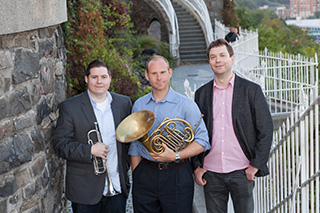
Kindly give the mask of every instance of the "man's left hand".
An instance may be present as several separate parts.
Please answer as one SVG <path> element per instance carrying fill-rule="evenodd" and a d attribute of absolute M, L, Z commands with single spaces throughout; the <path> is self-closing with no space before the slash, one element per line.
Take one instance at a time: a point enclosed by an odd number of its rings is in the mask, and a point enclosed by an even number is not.
<path fill-rule="evenodd" d="M 255 175 L 258 171 L 258 169 L 250 165 L 245 171 L 246 175 L 248 180 L 253 181 L 257 180 L 256 179 Z"/>
<path fill-rule="evenodd" d="M 154 159 L 160 162 L 170 162 L 175 160 L 175 152 L 166 146 L 165 143 L 162 143 L 162 145 L 164 148 L 165 149 L 163 153 L 159 154 L 151 153 L 151 152 L 149 153 L 153 159 Z"/>

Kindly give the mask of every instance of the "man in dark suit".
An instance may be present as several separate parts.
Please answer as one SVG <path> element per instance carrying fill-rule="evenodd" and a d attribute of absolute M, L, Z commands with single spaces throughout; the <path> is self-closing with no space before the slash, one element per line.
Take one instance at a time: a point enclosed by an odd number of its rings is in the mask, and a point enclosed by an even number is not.
<path fill-rule="evenodd" d="M 226 40 L 222 39 L 218 39 L 210 44 L 207 50 L 207 54 L 210 66 L 215 75 L 213 80 L 212 80 L 197 90 L 195 94 L 195 100 L 204 116 L 204 120 L 209 134 L 209 139 L 212 148 L 208 151 L 201 154 L 193 158 L 195 180 L 197 184 L 204 187 L 205 199 L 208 212 L 222 213 L 227 212 L 227 205 L 229 194 L 231 194 L 235 212 L 240 212 L 249 213 L 254 211 L 253 194 L 254 182 L 257 176 L 267 176 L 269 172 L 266 164 L 268 160 L 272 140 L 273 128 L 272 119 L 263 93 L 259 85 L 239 77 L 232 70 L 232 66 L 234 62 L 234 53 L 232 48 Z"/>
<path fill-rule="evenodd" d="M 66 187 L 66 196 L 72 203 L 72 208 L 74 213 L 113 212 L 125 212 L 126 202 L 130 186 L 129 181 L 128 172 L 130 165 L 128 153 L 129 144 L 119 143 L 115 137 L 115 130 L 119 123 L 131 113 L 132 104 L 129 97 L 121 95 L 108 91 L 111 81 L 111 74 L 106 63 L 100 60 L 94 60 L 88 66 L 86 70 L 85 78 L 88 88 L 86 92 L 62 102 L 59 108 L 59 116 L 53 138 L 53 145 L 57 155 L 67 160 Z M 95 158 L 106 161 L 109 175 L 106 172 L 96 175 L 93 164 Z M 93 131 L 90 135 L 86 134 L 91 130 L 98 130 L 100 137 L 102 141 L 98 141 L 98 136 L 97 131 Z M 93 142 L 93 145 L 88 143 L 88 135 Z M 97 121 L 97 127 L 94 125 Z"/>

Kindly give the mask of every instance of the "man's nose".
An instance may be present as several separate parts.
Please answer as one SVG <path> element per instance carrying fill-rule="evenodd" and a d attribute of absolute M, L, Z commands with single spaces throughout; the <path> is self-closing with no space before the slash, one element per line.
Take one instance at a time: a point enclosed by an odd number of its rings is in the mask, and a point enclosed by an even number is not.
<path fill-rule="evenodd" d="M 216 61 L 221 61 L 221 57 L 217 56 L 216 57 Z"/>

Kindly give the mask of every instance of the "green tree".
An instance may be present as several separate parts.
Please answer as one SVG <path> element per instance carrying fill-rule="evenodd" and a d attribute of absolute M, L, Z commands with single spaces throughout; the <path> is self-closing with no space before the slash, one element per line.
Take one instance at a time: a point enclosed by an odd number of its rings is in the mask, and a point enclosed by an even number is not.
<path fill-rule="evenodd" d="M 139 80 L 132 70 L 136 62 L 132 61 L 133 55 L 133 46 L 132 44 L 134 31 L 127 10 L 129 10 L 130 5 L 124 3 L 117 0 L 105 0 L 103 5 L 98 0 L 85 0 L 79 1 L 67 0 L 68 14 L 68 21 L 63 25 L 65 44 L 67 51 L 68 65 L 67 69 L 68 91 L 69 96 L 75 95 L 85 90 L 84 71 L 87 65 L 93 60 L 98 58 L 103 60 L 109 65 L 112 75 L 113 81 L 110 90 L 130 96 L 134 100 L 141 95 L 140 84 Z"/>
<path fill-rule="evenodd" d="M 240 26 L 245 29 L 258 29 L 259 37 L 259 49 L 262 50 L 267 49 L 272 52 L 284 52 L 292 54 L 299 54 L 310 57 L 314 57 L 316 53 L 320 51 L 320 46 L 315 42 L 315 38 L 308 35 L 307 33 L 296 26 L 288 26 L 284 20 L 279 18 L 275 15 L 273 11 L 269 10 L 250 10 L 244 7 L 237 7 L 237 13 L 240 20 Z"/>

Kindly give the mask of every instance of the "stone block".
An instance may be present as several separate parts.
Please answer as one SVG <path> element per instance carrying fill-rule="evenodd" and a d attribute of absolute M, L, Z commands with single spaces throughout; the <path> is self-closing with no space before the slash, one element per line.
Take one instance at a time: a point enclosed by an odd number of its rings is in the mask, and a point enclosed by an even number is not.
<path fill-rule="evenodd" d="M 2 119 L 4 120 L 0 121 L 0 140 L 1 140 L 5 137 L 11 135 L 13 131 L 13 123 L 10 118 L 9 120 L 8 118 L 8 120 Z"/>
<path fill-rule="evenodd" d="M 37 153 L 41 151 L 44 151 L 45 147 L 44 144 L 44 140 L 38 128 L 35 125 L 35 127 L 31 132 L 31 136 L 32 140 L 34 143 L 34 149 L 35 153 Z"/>
<path fill-rule="evenodd" d="M 16 184 L 19 188 L 23 187 L 28 183 L 30 179 L 30 175 L 29 174 L 28 169 L 24 168 L 26 169 L 17 170 L 15 173 L 16 180 Z"/>
<path fill-rule="evenodd" d="M 18 203 L 20 199 L 20 196 L 17 194 L 14 195 L 9 198 L 9 203 L 12 205 L 14 205 Z"/>
<path fill-rule="evenodd" d="M 4 175 L 6 176 L 2 176 L 2 178 L 0 180 L 0 197 L 5 197 L 13 195 L 16 191 L 18 189 L 16 184 L 16 180 L 14 176 L 15 175 Z"/>
<path fill-rule="evenodd" d="M 14 125 L 16 130 L 21 130 L 26 128 L 32 126 L 35 120 L 35 118 L 34 120 L 35 114 L 31 112 L 30 112 L 26 114 L 25 114 L 14 119 Z"/>
<path fill-rule="evenodd" d="M 35 182 L 32 182 L 27 185 L 23 188 L 23 196 L 24 200 L 29 200 L 33 197 L 38 195 L 39 190 L 41 190 L 40 180 L 39 182 L 38 178 Z"/>
<path fill-rule="evenodd" d="M 40 72 L 40 63 L 39 65 L 40 58 L 38 54 L 30 51 L 26 51 L 21 49 L 19 49 L 15 51 L 15 57 L 14 64 L 15 62 L 14 70 L 12 76 L 13 82 L 14 84 L 18 84 L 26 81 L 30 79 L 38 77 Z"/>
<path fill-rule="evenodd" d="M 12 59 L 12 53 L 10 51 L 6 50 L 4 51 L 0 51 L 0 70 L 7 68 L 12 67 L 13 62 Z"/>
<path fill-rule="evenodd" d="M 24 133 L 20 133 L 16 134 L 12 137 L 5 138 L 0 145 L 0 174 L 2 174 L 9 171 L 14 168 L 22 164 L 31 160 L 33 153 L 33 144 L 31 140 L 27 134 L 23 132 Z"/>
<path fill-rule="evenodd" d="M 22 164 L 26 162 L 31 161 L 34 149 L 33 144 L 30 138 L 26 133 L 22 132 L 23 133 L 17 133 L 13 138 L 13 146 L 15 151 L 16 159 L 16 164 Z"/>
<path fill-rule="evenodd" d="M 0 203 L 0 212 L 4 212 L 3 213 L 7 212 L 7 200 L 5 199 L 6 200 L 1 200 Z"/>
<path fill-rule="evenodd" d="M 46 102 L 47 101 L 42 101 L 37 107 L 37 114 L 36 121 L 37 119 L 37 124 L 41 124 L 44 118 L 48 116 L 51 113 L 51 109 L 50 108 Z"/>
<path fill-rule="evenodd" d="M 31 103 L 30 96 L 27 90 L 27 88 L 23 88 L 14 92 L 9 98 L 10 112 L 10 116 L 20 114 L 18 113 L 24 112 L 30 109 L 31 109 Z"/>
<path fill-rule="evenodd" d="M 33 82 L 32 89 L 32 93 L 29 95 L 31 95 L 32 103 L 36 104 L 37 103 L 38 103 L 41 97 L 41 93 L 42 94 L 46 93 L 44 91 L 40 91 L 42 90 L 41 86 L 40 81 L 39 79 L 35 79 Z"/>
<path fill-rule="evenodd" d="M 43 57 L 52 57 L 53 55 L 53 50 L 54 42 L 52 40 L 48 39 L 45 40 L 39 43 L 39 47 L 40 55 L 41 59 Z"/>
<path fill-rule="evenodd" d="M 15 158 L 16 158 L 14 149 L 12 145 L 13 141 L 13 138 L 11 137 L 7 137 L 9 138 L 5 138 L 0 144 L 0 174 L 6 173 L 16 166 Z"/>
<path fill-rule="evenodd" d="M 41 87 L 42 91 L 44 94 L 48 94 L 54 91 L 55 83 L 55 65 L 52 59 L 49 59 L 45 60 L 41 60 L 41 73 L 40 71 Z"/>
<path fill-rule="evenodd" d="M 55 92 L 56 104 L 57 105 L 59 104 L 66 99 L 66 83 L 65 79 L 61 79 L 63 80 L 56 80 L 55 88 Z"/>
<path fill-rule="evenodd" d="M 39 208 L 38 203 L 39 203 L 39 199 L 40 199 L 39 195 L 37 195 L 31 198 L 32 199 L 27 200 L 22 204 L 20 209 L 19 212 L 26 212 L 27 210 L 31 210 L 27 212 L 29 212 L 35 209 Z"/>
<path fill-rule="evenodd" d="M 45 166 L 46 162 L 46 160 L 44 156 L 40 156 L 36 158 L 36 159 L 31 166 L 30 173 L 31 173 L 31 177 L 33 178 L 41 174 Z"/>

